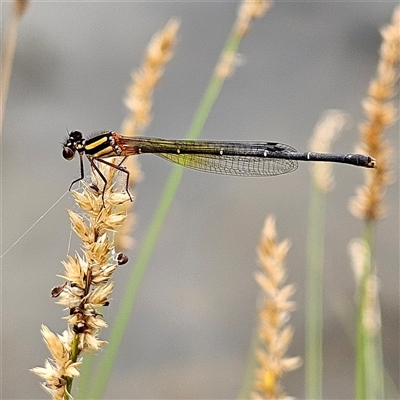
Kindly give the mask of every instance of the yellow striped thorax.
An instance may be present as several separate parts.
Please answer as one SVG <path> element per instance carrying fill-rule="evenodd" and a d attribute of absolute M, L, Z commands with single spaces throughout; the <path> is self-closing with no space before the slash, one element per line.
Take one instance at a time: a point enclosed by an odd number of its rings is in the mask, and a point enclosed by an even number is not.
<path fill-rule="evenodd" d="M 85 153 L 88 157 L 97 158 L 105 158 L 109 157 L 118 156 L 118 149 L 116 145 L 115 146 L 115 141 L 113 137 L 113 132 L 105 132 L 105 133 L 98 135 L 95 137 L 86 140 L 84 147 Z"/>

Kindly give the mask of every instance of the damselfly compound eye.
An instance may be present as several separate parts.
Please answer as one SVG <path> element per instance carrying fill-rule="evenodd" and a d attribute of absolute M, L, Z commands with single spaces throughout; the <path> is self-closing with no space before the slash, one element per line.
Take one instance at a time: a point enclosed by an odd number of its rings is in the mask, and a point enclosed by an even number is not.
<path fill-rule="evenodd" d="M 72 140 L 74 141 L 78 141 L 82 140 L 83 136 L 82 132 L 80 131 L 71 131 L 69 135 Z"/>
<path fill-rule="evenodd" d="M 65 146 L 63 149 L 62 155 L 64 159 L 68 160 L 72 160 L 74 158 L 75 152 L 75 151 L 70 148 Z"/>

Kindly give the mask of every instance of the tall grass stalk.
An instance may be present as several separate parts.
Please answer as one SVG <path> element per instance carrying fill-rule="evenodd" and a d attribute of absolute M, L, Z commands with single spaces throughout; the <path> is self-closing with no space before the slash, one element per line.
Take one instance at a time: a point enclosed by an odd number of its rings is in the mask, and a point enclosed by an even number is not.
<path fill-rule="evenodd" d="M 357 331 L 356 386 L 357 398 L 366 399 L 373 399 L 384 398 L 384 368 L 383 364 L 380 332 L 371 327 L 371 323 L 375 325 L 376 322 L 371 320 L 371 316 L 378 303 L 378 299 L 371 292 L 370 284 L 371 280 L 375 278 L 375 273 L 373 269 L 373 248 L 375 227 L 370 223 L 366 223 L 364 231 L 364 244 L 368 250 L 363 252 L 363 256 L 360 280 L 358 281 L 357 310 Z M 371 298 L 373 302 L 371 305 Z"/>
<path fill-rule="evenodd" d="M 257 356 L 257 350 L 260 346 L 260 342 L 257 330 L 255 329 L 252 335 L 248 353 L 246 367 L 241 388 L 237 396 L 237 399 L 249 399 L 253 389 L 254 377 L 256 369 L 258 365 Z"/>
<path fill-rule="evenodd" d="M 307 273 L 306 334 L 305 359 L 305 393 L 307 399 L 322 399 L 323 356 L 322 352 L 323 320 L 322 312 L 323 302 L 323 281 L 325 213 L 326 193 L 332 189 L 334 182 L 331 164 L 320 164 L 313 165 L 312 172 L 312 182 L 310 194 L 310 202 L 308 232 Z M 346 121 L 345 115 L 339 111 L 329 110 L 322 116 L 315 129 L 310 145 L 311 150 L 317 152 L 330 152 L 332 141 L 337 138 Z"/>
<path fill-rule="evenodd" d="M 376 276 L 373 272 L 373 255 L 371 251 L 373 242 L 374 227 L 370 226 L 366 226 L 366 231 L 363 239 L 353 239 L 349 246 L 350 256 L 351 256 L 357 288 L 357 302 L 358 306 L 357 311 L 356 360 L 356 392 L 361 398 L 366 399 L 384 398 L 384 367 L 381 350 L 382 346 L 380 332 L 381 324 L 378 294 L 378 284 Z"/>
<path fill-rule="evenodd" d="M 393 182 L 393 175 L 391 161 L 391 146 L 384 135 L 387 130 L 396 120 L 396 105 L 392 100 L 396 93 L 396 87 L 399 77 L 400 45 L 400 6 L 394 10 L 391 23 L 380 31 L 383 38 L 376 75 L 369 85 L 368 94 L 363 103 L 366 119 L 360 126 L 361 151 L 366 151 L 376 158 L 378 169 L 372 173 L 367 174 L 364 185 L 357 188 L 356 195 L 350 202 L 350 210 L 355 216 L 364 220 L 364 246 L 370 250 L 364 254 L 361 273 L 356 275 L 358 299 L 356 375 L 355 396 L 358 399 L 384 399 L 384 386 L 381 329 L 377 288 L 378 277 L 372 261 L 374 250 L 374 239 L 377 221 L 386 216 L 386 208 L 383 203 L 387 186 Z"/>
<path fill-rule="evenodd" d="M 135 263 L 132 267 L 125 292 L 111 332 L 109 340 L 110 344 L 99 364 L 96 376 L 92 382 L 91 398 L 99 398 L 103 396 L 111 371 L 112 365 L 115 359 L 127 325 L 129 321 L 132 308 L 149 260 L 153 252 L 160 232 L 179 185 L 183 172 L 180 166 L 174 166 L 167 181 L 158 206 L 151 222 Z M 266 1 L 244 1 L 240 7 L 235 25 L 225 45 L 218 63 L 200 103 L 186 137 L 188 139 L 197 139 L 202 129 L 226 79 L 234 70 L 237 50 L 243 37 L 248 30 L 252 19 L 262 16 L 268 7 Z"/>
<path fill-rule="evenodd" d="M 322 343 L 323 327 L 322 306 L 324 250 L 324 235 L 326 194 L 313 185 L 311 188 L 308 230 L 308 251 L 307 276 L 306 333 L 305 362 L 305 394 L 307 399 L 322 399 L 322 378 L 323 364 Z"/>

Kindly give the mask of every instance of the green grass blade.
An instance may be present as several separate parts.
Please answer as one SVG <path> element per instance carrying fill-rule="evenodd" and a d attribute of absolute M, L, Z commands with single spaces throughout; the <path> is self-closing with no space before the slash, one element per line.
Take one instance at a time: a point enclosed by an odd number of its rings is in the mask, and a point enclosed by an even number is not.
<path fill-rule="evenodd" d="M 182 176 L 182 168 L 175 166 L 172 171 L 169 177 L 162 196 L 159 206 L 156 211 L 140 252 L 133 268 L 127 284 L 124 296 L 117 314 L 115 320 L 109 339 L 109 344 L 100 362 L 96 376 L 93 382 L 93 388 L 90 398 L 95 399 L 101 398 L 105 390 L 109 377 L 113 363 L 115 359 L 127 325 L 129 321 L 131 312 L 137 293 L 156 243 L 158 237 L 169 209 L 174 197 Z"/>
<path fill-rule="evenodd" d="M 237 396 L 237 399 L 250 399 L 253 388 L 255 373 L 257 366 L 257 360 L 256 351 L 259 346 L 260 342 L 256 328 L 252 335 L 249 351 L 248 355 L 246 368 L 243 381 L 242 386 Z"/>
<path fill-rule="evenodd" d="M 83 357 L 83 362 L 80 369 L 80 375 L 79 379 L 76 379 L 76 393 L 74 397 L 77 400 L 85 399 L 88 398 L 90 389 L 90 382 L 91 374 L 94 368 L 95 360 L 96 356 L 89 354 L 85 354 Z"/>
<path fill-rule="evenodd" d="M 324 250 L 325 201 L 326 195 L 313 184 L 311 191 L 309 216 L 308 239 L 308 257 L 307 280 L 306 329 L 305 373 L 305 394 L 307 399 L 322 399 L 322 393 L 322 297 Z"/>
<path fill-rule="evenodd" d="M 364 237 L 364 241 L 370 250 L 364 261 L 364 267 L 358 290 L 357 330 L 356 381 L 356 399 L 384 399 L 384 371 L 382 351 L 382 345 L 381 330 L 371 333 L 364 322 L 364 317 L 370 307 L 369 303 L 367 286 L 370 276 L 375 275 L 373 264 L 373 246 L 375 229 L 375 225 L 371 222 L 367 222 L 365 226 Z"/>

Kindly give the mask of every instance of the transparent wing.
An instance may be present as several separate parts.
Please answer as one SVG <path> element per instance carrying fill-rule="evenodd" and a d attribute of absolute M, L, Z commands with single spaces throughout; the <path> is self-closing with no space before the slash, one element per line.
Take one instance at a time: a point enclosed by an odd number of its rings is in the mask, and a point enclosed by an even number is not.
<path fill-rule="evenodd" d="M 238 142 L 218 141 L 174 140 L 146 137 L 138 137 L 132 138 L 119 136 L 115 139 L 124 156 L 148 153 L 153 154 L 179 165 L 201 171 L 228 175 L 261 177 L 279 175 L 291 172 L 297 169 L 298 163 L 294 158 L 297 153 L 295 149 L 285 144 L 273 142 Z"/>
<path fill-rule="evenodd" d="M 256 177 L 280 175 L 291 172 L 297 169 L 298 164 L 297 160 L 259 157 L 254 156 L 232 155 L 195 154 L 194 154 L 155 153 L 154 154 L 162 158 L 185 167 L 195 169 L 200 171 L 221 174 L 239 176 L 251 176 Z"/>

